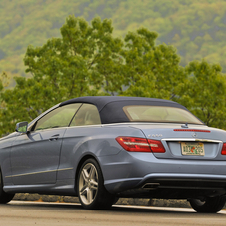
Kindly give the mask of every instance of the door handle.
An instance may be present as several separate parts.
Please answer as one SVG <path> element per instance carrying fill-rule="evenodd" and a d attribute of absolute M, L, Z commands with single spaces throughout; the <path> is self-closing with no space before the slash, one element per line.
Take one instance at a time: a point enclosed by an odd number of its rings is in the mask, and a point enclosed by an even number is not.
<path fill-rule="evenodd" d="M 54 141 L 58 140 L 58 139 L 60 135 L 58 134 L 54 135 L 49 138 L 49 141 Z"/>

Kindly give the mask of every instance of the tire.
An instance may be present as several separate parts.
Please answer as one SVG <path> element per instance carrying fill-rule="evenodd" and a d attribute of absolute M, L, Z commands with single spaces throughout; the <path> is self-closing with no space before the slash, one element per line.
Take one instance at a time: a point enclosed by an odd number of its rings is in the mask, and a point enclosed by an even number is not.
<path fill-rule="evenodd" d="M 218 196 L 216 197 L 208 198 L 204 201 L 198 200 L 200 199 L 193 199 L 189 200 L 191 207 L 198 212 L 215 213 L 219 211 L 224 207 L 225 203 L 225 197 L 222 197 Z"/>
<path fill-rule="evenodd" d="M 78 196 L 83 208 L 91 210 L 98 209 L 108 209 L 112 206 L 113 202 L 114 204 L 115 196 L 109 193 L 104 186 L 104 181 L 102 173 L 100 167 L 97 162 L 93 159 L 87 159 L 82 165 L 79 171 L 79 172 L 77 180 L 77 186 Z"/>
<path fill-rule="evenodd" d="M 11 194 L 4 192 L 3 187 L 3 182 L 2 175 L 0 172 L 0 204 L 5 204 L 11 201 L 13 198 L 15 194 Z"/>

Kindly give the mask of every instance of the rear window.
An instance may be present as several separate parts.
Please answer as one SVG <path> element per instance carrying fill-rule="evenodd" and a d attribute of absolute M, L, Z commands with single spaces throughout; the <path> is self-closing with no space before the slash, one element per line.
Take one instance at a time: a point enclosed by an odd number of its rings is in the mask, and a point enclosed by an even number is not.
<path fill-rule="evenodd" d="M 182 123 L 199 124 L 203 124 L 202 122 L 189 112 L 183 109 L 173 107 L 161 106 L 143 106 L 136 105 L 132 106 L 127 106 L 123 107 L 123 109 L 130 121 L 139 122 L 141 121 L 146 122 L 163 122 Z"/>

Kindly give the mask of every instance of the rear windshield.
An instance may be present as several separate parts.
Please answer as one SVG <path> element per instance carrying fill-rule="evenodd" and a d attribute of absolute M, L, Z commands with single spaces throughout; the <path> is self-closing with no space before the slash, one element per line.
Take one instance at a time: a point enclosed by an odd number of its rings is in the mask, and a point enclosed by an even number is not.
<path fill-rule="evenodd" d="M 143 106 L 136 105 L 132 106 L 127 106 L 123 107 L 123 109 L 130 121 L 139 122 L 141 121 L 146 122 L 163 122 L 182 123 L 199 124 L 203 124 L 202 122 L 189 112 L 185 110 L 179 108 L 163 106 Z"/>

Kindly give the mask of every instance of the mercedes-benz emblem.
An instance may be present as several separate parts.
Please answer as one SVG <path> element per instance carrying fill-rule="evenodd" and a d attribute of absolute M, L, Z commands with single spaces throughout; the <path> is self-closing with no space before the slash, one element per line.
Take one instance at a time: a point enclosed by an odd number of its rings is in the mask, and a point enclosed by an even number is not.
<path fill-rule="evenodd" d="M 192 135 L 192 137 L 197 137 L 197 133 L 193 132 Z"/>

